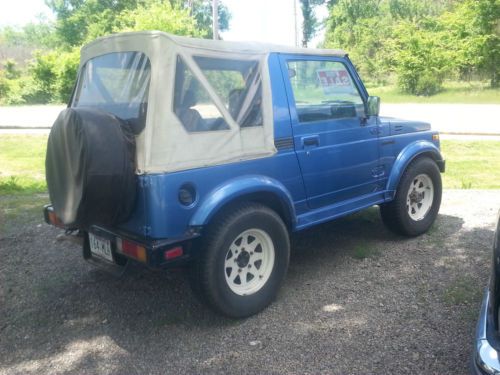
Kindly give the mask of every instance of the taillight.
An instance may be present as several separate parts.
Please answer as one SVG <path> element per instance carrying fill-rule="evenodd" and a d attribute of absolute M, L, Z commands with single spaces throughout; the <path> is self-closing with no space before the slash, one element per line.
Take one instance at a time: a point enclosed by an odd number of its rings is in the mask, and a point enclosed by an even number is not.
<path fill-rule="evenodd" d="M 57 216 L 54 211 L 49 211 L 48 214 L 48 216 L 50 223 L 57 227 L 63 228 L 64 226 L 64 225 L 60 219 Z"/>
<path fill-rule="evenodd" d="M 179 257 L 183 255 L 183 249 L 181 246 L 177 246 L 177 247 L 170 249 L 166 250 L 164 253 L 164 259 L 167 260 L 171 260 L 175 258 Z"/>
<path fill-rule="evenodd" d="M 141 262 L 145 263 L 147 260 L 147 255 L 145 247 L 124 239 L 117 238 L 116 243 L 118 252 L 133 258 Z"/>

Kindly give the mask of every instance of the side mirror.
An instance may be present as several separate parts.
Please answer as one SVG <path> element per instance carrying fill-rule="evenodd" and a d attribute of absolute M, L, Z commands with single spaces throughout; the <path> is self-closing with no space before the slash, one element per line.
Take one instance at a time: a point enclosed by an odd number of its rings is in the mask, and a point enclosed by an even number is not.
<path fill-rule="evenodd" d="M 378 116 L 380 111 L 380 97 L 376 96 L 369 96 L 367 102 L 366 114 L 368 117 L 373 116 Z"/>

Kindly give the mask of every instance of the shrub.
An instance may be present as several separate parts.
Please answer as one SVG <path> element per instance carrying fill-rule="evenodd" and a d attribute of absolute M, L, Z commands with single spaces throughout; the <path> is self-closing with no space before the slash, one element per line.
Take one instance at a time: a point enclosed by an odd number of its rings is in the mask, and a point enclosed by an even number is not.
<path fill-rule="evenodd" d="M 395 55 L 395 63 L 398 80 L 398 86 L 403 92 L 415 95 L 422 95 L 427 96 L 432 95 L 440 91 L 445 76 L 451 72 L 452 68 L 452 64 L 449 56 L 447 50 L 440 45 L 440 34 L 439 30 L 435 30 L 421 29 L 416 25 L 408 23 L 402 23 L 397 29 L 399 37 L 395 44 L 396 48 Z"/>
<path fill-rule="evenodd" d="M 56 69 L 57 80 L 56 85 L 56 100 L 59 102 L 67 103 L 69 100 L 73 90 L 76 81 L 80 58 L 80 52 L 78 48 L 75 48 L 71 51 L 60 54 L 59 62 Z"/>
<path fill-rule="evenodd" d="M 29 71 L 33 84 L 29 86 L 29 89 L 26 93 L 27 101 L 33 103 L 47 103 L 53 101 L 54 97 L 53 96 L 57 76 L 56 71 L 56 64 L 57 58 L 55 52 L 44 54 L 36 52 L 34 61 L 30 64 Z"/>
<path fill-rule="evenodd" d="M 3 96 L 0 79 L 0 96 L 3 97 L 2 101 L 6 104 L 21 104 L 25 103 L 32 104 L 59 103 L 66 103 L 69 99 L 75 83 L 80 57 L 79 49 L 75 49 L 69 52 L 52 51 L 44 54 L 37 52 L 34 59 L 30 64 L 28 68 L 27 74 L 16 80 L 7 80 L 8 91 Z"/>

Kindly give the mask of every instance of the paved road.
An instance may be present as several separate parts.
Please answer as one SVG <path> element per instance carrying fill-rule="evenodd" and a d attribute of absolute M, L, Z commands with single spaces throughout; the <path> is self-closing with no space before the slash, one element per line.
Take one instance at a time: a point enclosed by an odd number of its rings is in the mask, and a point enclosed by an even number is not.
<path fill-rule="evenodd" d="M 61 105 L 37 105 L 35 106 L 0 106 L 0 128 L 13 127 L 42 128 L 51 127 L 60 111 L 66 107 Z"/>
<path fill-rule="evenodd" d="M 431 123 L 434 128 L 442 133 L 461 134 L 473 134 L 486 135 L 493 134 L 500 135 L 500 104 L 496 105 L 482 104 L 477 105 L 469 104 L 383 104 L 381 110 L 381 115 L 406 119 L 426 121 Z"/>
<path fill-rule="evenodd" d="M 462 104 L 382 104 L 381 115 L 385 116 L 426 121 L 431 123 L 435 129 L 443 133 L 457 134 L 500 135 L 500 104 L 486 104 L 482 105 Z M 58 105 L 48 105 L 46 106 L 28 106 L 0 107 L 0 130 L 4 131 L 6 127 L 49 128 L 56 118 L 58 114 L 65 107 Z M 22 128 L 14 132 L 25 132 Z"/>

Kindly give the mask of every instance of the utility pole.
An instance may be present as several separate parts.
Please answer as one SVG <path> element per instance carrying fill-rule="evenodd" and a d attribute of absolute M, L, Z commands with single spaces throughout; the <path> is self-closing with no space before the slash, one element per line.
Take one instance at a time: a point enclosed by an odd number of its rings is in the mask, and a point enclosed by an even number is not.
<path fill-rule="evenodd" d="M 295 43 L 295 47 L 299 47 L 298 27 L 297 10 L 297 0 L 291 0 L 293 1 L 294 19 L 294 31 Z"/>
<path fill-rule="evenodd" d="M 213 26 L 212 24 L 213 32 L 213 39 L 215 40 L 219 39 L 219 32 L 218 13 L 218 0 L 212 0 L 212 10 Z"/>

